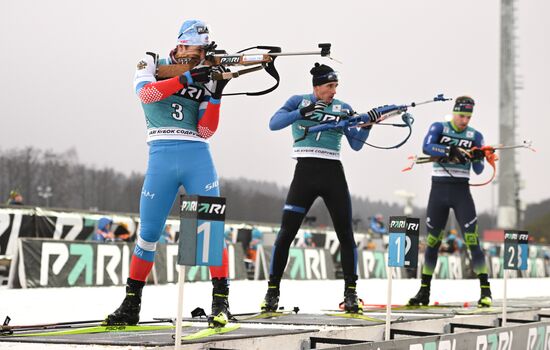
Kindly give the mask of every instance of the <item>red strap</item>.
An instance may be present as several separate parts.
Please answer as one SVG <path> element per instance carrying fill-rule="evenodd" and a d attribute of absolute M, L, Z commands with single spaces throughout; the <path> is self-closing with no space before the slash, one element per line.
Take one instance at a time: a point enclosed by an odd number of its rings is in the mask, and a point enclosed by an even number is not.
<path fill-rule="evenodd" d="M 479 149 L 483 151 L 486 159 L 493 169 L 493 173 L 490 179 L 482 183 L 472 184 L 469 185 L 472 186 L 483 186 L 493 181 L 496 176 L 496 161 L 498 160 L 498 156 L 496 155 L 494 147 L 490 146 L 484 146 L 480 148 L 475 147 L 471 150 L 478 149 Z"/>

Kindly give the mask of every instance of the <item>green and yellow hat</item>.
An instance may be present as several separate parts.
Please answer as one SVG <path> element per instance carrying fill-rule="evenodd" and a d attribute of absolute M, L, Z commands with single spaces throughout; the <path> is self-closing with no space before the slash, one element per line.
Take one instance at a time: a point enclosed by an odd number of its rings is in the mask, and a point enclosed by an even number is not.
<path fill-rule="evenodd" d="M 455 99 L 455 104 L 453 110 L 454 113 L 470 115 L 473 113 L 473 109 L 475 104 L 474 100 L 471 97 L 467 96 L 460 96 Z"/>

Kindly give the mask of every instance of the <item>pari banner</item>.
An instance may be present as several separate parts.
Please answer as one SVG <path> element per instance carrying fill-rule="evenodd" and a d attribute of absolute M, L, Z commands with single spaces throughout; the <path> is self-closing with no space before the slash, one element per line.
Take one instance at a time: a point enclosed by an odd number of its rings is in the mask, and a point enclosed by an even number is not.
<path fill-rule="evenodd" d="M 504 258 L 504 269 L 515 270 L 527 270 L 528 266 L 529 250 L 528 245 L 529 237 L 527 231 L 505 231 Z"/>
<path fill-rule="evenodd" d="M 123 285 L 128 277 L 130 260 L 134 244 L 119 242 L 111 243 L 81 242 L 58 240 L 25 238 L 19 240 L 18 247 L 20 254 L 14 266 L 14 273 L 10 275 L 10 287 L 20 288 Z M 314 280 L 337 279 L 336 267 L 332 257 L 327 249 L 317 248 L 290 248 L 289 261 L 284 275 L 284 279 Z M 179 265 L 177 264 L 178 244 L 158 244 L 156 258 L 148 284 L 164 284 L 177 282 Z M 361 251 L 358 257 L 358 271 L 360 279 L 387 278 L 386 269 L 387 253 L 380 251 Z M 435 273 L 437 279 L 457 279 L 466 278 L 465 272 L 471 270 L 462 256 L 442 254 L 439 258 Z M 228 245 L 229 271 L 230 278 L 234 280 L 247 279 L 247 272 L 244 260 L 244 252 L 241 244 Z M 269 267 L 271 256 L 271 247 L 259 246 L 255 263 L 255 279 L 265 279 L 269 274 Z M 529 269 L 509 277 L 546 277 L 542 258 L 530 258 Z M 209 267 L 198 265 L 186 268 L 186 281 L 210 281 Z M 419 271 L 403 268 L 394 268 L 393 278 L 417 278 Z M 492 259 L 492 270 L 502 273 L 503 257 Z"/>
<path fill-rule="evenodd" d="M 5 208 L 0 208 L 0 255 L 5 255 L 13 257 L 17 254 L 17 240 L 20 238 L 49 238 L 59 240 L 75 241 L 80 240 L 89 240 L 94 232 L 96 228 L 98 220 L 103 217 L 109 218 L 117 225 L 121 223 L 125 223 L 132 235 L 138 230 L 139 218 L 127 215 L 113 214 L 100 214 L 51 210 L 44 210 L 38 207 L 32 208 L 17 208 L 7 207 Z M 175 220 L 169 220 L 175 231 L 179 231 L 179 221 Z"/>
<path fill-rule="evenodd" d="M 12 287 L 32 288 L 39 287 L 103 286 L 124 285 L 129 273 L 129 266 L 134 244 L 123 243 L 69 242 L 70 241 L 31 238 L 19 240 L 19 254 L 16 271 L 11 282 Z M 178 269 L 177 261 L 178 249 L 177 244 L 158 244 L 157 249 L 156 260 L 148 283 L 156 284 L 177 283 Z M 243 260 L 244 256 L 241 246 L 230 245 L 228 249 L 229 267 L 230 278 L 234 280 L 246 279 L 246 271 Z M 198 266 L 186 270 L 186 281 L 205 281 L 210 280 L 209 272 L 207 266 Z"/>
<path fill-rule="evenodd" d="M 419 226 L 420 219 L 416 218 L 411 218 L 404 216 L 390 216 L 389 221 L 389 233 L 388 256 L 388 266 L 393 267 L 402 267 L 413 269 L 417 267 L 418 263 Z"/>
<path fill-rule="evenodd" d="M 224 244 L 225 198 L 221 197 L 191 196 L 182 195 L 180 203 L 180 230 L 179 245 L 178 264 L 192 266 L 198 265 L 205 266 L 221 266 L 223 253 Z"/>

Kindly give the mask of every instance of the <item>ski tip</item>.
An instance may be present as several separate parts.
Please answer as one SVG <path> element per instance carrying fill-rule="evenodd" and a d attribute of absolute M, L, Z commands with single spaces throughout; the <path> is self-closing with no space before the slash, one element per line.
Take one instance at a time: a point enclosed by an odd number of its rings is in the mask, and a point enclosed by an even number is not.
<path fill-rule="evenodd" d="M 222 327 L 208 328 L 200 330 L 197 332 L 181 337 L 181 341 L 187 341 L 201 339 L 230 332 L 240 328 L 241 325 L 237 323 L 229 323 Z"/>

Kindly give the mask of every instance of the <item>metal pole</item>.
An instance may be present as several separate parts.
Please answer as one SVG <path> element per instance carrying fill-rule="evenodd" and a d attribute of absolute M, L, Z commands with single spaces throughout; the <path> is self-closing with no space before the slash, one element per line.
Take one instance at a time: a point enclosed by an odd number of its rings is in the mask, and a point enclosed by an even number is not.
<path fill-rule="evenodd" d="M 183 306 L 183 293 L 184 289 L 185 271 L 185 265 L 179 265 L 178 286 L 178 302 L 177 307 L 176 324 L 175 347 L 176 350 L 181 350 L 181 337 Z"/>
<path fill-rule="evenodd" d="M 385 340 L 388 341 L 390 340 L 391 311 L 392 299 L 392 267 L 388 266 L 387 267 L 387 276 L 388 274 L 387 283 L 387 292 L 386 313 L 385 335 Z"/>
<path fill-rule="evenodd" d="M 515 109 L 516 96 L 515 91 L 515 53 L 514 30 L 514 0 L 501 0 L 500 51 L 500 63 L 499 126 L 499 136 L 501 144 L 511 143 L 515 143 L 516 120 Z M 505 158 L 500 159 L 498 184 L 499 188 L 498 195 L 498 207 L 497 226 L 502 229 L 513 229 L 517 227 L 517 211 L 515 198 L 517 191 L 517 173 L 515 156 L 515 152 L 510 152 Z"/>
<path fill-rule="evenodd" d="M 507 270 L 503 268 L 503 281 L 504 285 L 503 292 L 503 301 L 502 320 L 502 327 L 505 327 L 507 324 L 507 274 Z"/>

